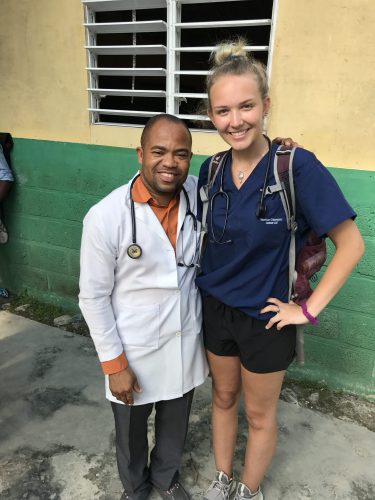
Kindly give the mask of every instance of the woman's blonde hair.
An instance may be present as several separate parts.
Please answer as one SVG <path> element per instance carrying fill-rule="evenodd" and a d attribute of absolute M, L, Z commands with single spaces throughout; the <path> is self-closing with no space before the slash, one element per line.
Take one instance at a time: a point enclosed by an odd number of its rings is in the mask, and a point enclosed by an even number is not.
<path fill-rule="evenodd" d="M 211 73 L 207 76 L 206 83 L 206 89 L 208 96 L 208 109 L 211 109 L 210 100 L 210 92 L 212 85 L 216 82 L 218 78 L 224 75 L 242 75 L 248 73 L 254 76 L 258 84 L 262 99 L 268 96 L 269 90 L 267 78 L 267 73 L 265 65 L 259 61 L 255 60 L 245 49 L 247 43 L 244 38 L 239 38 L 234 41 L 225 41 L 216 46 L 216 50 L 212 52 L 210 57 L 211 67 Z"/>

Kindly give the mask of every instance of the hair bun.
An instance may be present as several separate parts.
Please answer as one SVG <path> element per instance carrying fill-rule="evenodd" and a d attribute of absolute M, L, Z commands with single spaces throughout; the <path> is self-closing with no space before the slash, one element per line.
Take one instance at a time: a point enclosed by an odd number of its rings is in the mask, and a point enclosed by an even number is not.
<path fill-rule="evenodd" d="M 210 109 L 210 90 L 215 81 L 221 76 L 250 74 L 256 79 L 262 99 L 267 98 L 269 91 L 267 77 L 267 70 L 265 65 L 261 62 L 257 60 L 246 50 L 247 44 L 247 40 L 241 37 L 237 39 L 223 42 L 217 45 L 216 50 L 210 54 L 211 70 L 207 76 L 206 81 L 206 88 L 208 96 L 208 109 Z"/>
<path fill-rule="evenodd" d="M 235 41 L 228 41 L 221 43 L 217 46 L 217 50 L 211 54 L 211 60 L 213 60 L 214 66 L 220 66 L 228 62 L 248 58 L 246 50 L 246 39 L 240 38 Z"/>

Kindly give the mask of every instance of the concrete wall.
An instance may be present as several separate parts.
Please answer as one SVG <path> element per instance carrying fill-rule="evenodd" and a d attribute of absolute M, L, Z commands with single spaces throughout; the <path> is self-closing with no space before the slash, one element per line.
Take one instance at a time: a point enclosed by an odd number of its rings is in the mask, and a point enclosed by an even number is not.
<path fill-rule="evenodd" d="M 13 160 L 17 183 L 5 207 L 10 239 L 7 245 L 0 247 L 0 283 L 15 291 L 26 290 L 42 299 L 76 307 L 78 256 L 82 217 L 90 206 L 113 188 L 127 181 L 136 169 L 136 160 L 133 148 L 139 144 L 140 128 L 88 125 L 83 19 L 83 9 L 77 0 L 2 1 L 0 22 L 0 131 L 10 131 L 15 139 Z M 310 330 L 306 338 L 308 364 L 304 369 L 291 368 L 292 376 L 326 381 L 330 385 L 368 394 L 375 393 L 375 347 L 373 333 L 375 329 L 375 231 L 373 194 L 375 190 L 374 102 L 375 62 L 371 43 L 375 14 L 372 0 L 315 0 L 307 4 L 296 0 L 282 0 L 279 6 L 272 70 L 271 94 L 273 105 L 268 125 L 270 135 L 290 135 L 316 154 L 331 170 L 359 215 L 358 222 L 366 242 L 366 255 L 347 284 L 322 315 L 320 326 Z M 196 174 L 203 158 L 224 146 L 215 133 L 193 133 L 194 158 L 191 171 Z"/>
<path fill-rule="evenodd" d="M 135 153 L 132 149 L 24 139 L 16 139 L 13 157 L 17 179 L 17 183 L 6 207 L 6 220 L 10 234 L 9 243 L 0 248 L 0 282 L 14 291 L 26 290 L 40 299 L 74 307 L 77 303 L 79 265 L 78 261 L 82 218 L 90 206 L 117 186 L 127 181 L 137 169 Z M 358 224 L 365 238 L 367 247 L 366 255 L 344 287 L 321 316 L 318 328 L 308 328 L 306 338 L 307 365 L 302 369 L 294 365 L 290 371 L 291 376 L 323 381 L 334 387 L 349 389 L 358 393 L 369 394 L 374 393 L 375 319 L 373 308 L 375 301 L 375 231 L 373 194 L 375 189 L 375 172 L 332 168 L 331 170 L 359 215 Z M 197 174 L 204 156 L 196 156 L 192 163 L 192 173 Z"/>

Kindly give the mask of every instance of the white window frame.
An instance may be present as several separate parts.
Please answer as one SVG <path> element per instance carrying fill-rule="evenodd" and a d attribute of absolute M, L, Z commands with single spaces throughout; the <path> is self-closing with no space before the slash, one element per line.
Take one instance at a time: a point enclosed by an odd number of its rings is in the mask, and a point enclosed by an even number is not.
<path fill-rule="evenodd" d="M 181 31 L 187 29 L 200 29 L 245 26 L 270 26 L 270 37 L 268 45 L 258 46 L 250 45 L 245 48 L 250 52 L 268 51 L 268 61 L 267 68 L 269 81 L 271 77 L 271 71 L 276 17 L 278 5 L 278 0 L 273 0 L 272 17 L 268 19 L 260 19 L 205 22 L 181 22 L 181 9 L 184 4 L 191 4 L 219 2 L 236 2 L 242 0 L 82 0 L 84 8 L 86 38 L 88 85 L 89 104 L 88 108 L 91 124 L 125 126 L 131 127 L 144 126 L 133 124 L 104 122 L 99 120 L 100 114 L 140 117 L 150 117 L 159 113 L 152 111 L 141 111 L 121 109 L 100 109 L 100 98 L 108 95 L 129 96 L 142 96 L 160 98 L 165 98 L 165 112 L 187 120 L 208 120 L 207 116 L 192 114 L 179 114 L 179 100 L 188 98 L 197 99 L 207 98 L 207 93 L 183 93 L 179 92 L 180 75 L 207 75 L 210 71 L 180 71 L 180 54 L 184 51 L 211 53 L 216 47 L 180 47 Z M 126 32 L 167 31 L 167 45 L 96 46 L 96 33 L 117 33 Z M 160 76 L 166 78 L 166 90 L 106 89 L 98 87 L 98 75 L 151 76 Z M 139 68 L 135 67 L 113 68 L 99 68 L 97 62 L 97 55 L 118 55 L 127 54 L 138 55 L 145 54 L 166 54 L 166 68 Z M 153 8 L 167 8 L 167 21 L 137 21 L 118 23 L 95 23 L 95 12 L 129 10 L 134 11 Z"/>

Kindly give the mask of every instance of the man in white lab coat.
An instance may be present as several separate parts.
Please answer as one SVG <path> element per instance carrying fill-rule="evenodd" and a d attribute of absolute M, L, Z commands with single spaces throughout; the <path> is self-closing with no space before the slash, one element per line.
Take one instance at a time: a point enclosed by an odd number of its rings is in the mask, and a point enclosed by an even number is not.
<path fill-rule="evenodd" d="M 203 383 L 208 372 L 201 334 L 201 300 L 194 281 L 199 225 L 196 220 L 196 177 L 187 176 L 191 157 L 191 133 L 183 122 L 172 115 L 158 115 L 149 120 L 142 133 L 141 144 L 136 150 L 141 172 L 130 183 L 118 188 L 90 209 L 84 220 L 81 253 L 81 269 L 79 303 L 90 330 L 106 379 L 106 394 L 111 403 L 115 419 L 117 459 L 120 477 L 124 487 L 123 499 L 145 500 L 154 486 L 163 498 L 181 500 L 190 498 L 178 480 L 178 475 L 187 429 L 194 388 Z M 147 420 L 154 406 L 156 411 L 155 424 L 155 445 L 148 460 Z"/>

